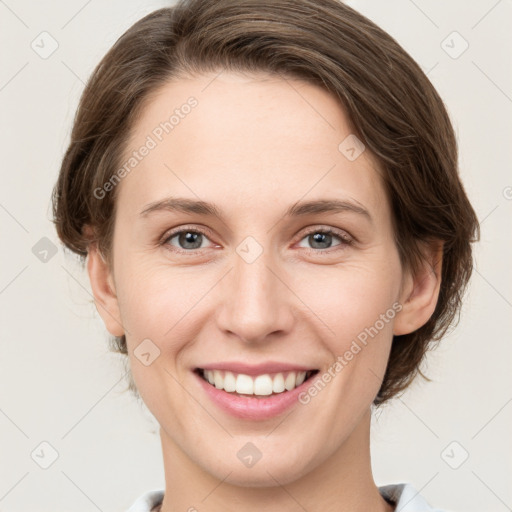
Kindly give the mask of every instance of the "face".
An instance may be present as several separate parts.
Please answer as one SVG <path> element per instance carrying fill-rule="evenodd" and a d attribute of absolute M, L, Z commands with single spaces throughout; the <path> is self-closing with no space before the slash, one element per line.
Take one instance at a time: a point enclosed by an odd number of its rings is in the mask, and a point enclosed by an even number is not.
<path fill-rule="evenodd" d="M 111 334 L 126 336 L 133 377 L 144 402 L 160 424 L 164 446 L 175 449 L 203 471 L 222 479 L 230 472 L 230 481 L 242 485 L 275 485 L 269 473 L 283 484 L 301 477 L 340 452 L 359 427 L 379 389 L 389 355 L 393 333 L 401 329 L 401 306 L 410 290 L 394 241 L 390 208 L 375 160 L 367 149 L 357 157 L 358 147 L 351 151 L 351 128 L 339 103 L 327 91 L 305 82 L 259 74 L 241 75 L 226 72 L 169 82 L 148 102 L 134 128 L 127 157 L 138 151 L 137 163 L 118 185 L 113 252 L 113 272 L 107 276 L 112 295 L 103 295 L 101 313 Z M 175 112 L 172 129 L 163 124 Z M 261 461 L 253 465 L 249 459 L 261 456 Z M 98 260 L 90 265 L 91 276 L 95 271 Z"/>

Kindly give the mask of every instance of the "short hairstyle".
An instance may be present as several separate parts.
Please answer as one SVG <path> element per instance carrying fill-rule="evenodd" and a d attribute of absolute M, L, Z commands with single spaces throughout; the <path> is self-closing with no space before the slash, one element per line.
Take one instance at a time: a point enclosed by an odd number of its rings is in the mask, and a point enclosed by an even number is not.
<path fill-rule="evenodd" d="M 354 133 L 376 157 L 391 206 L 395 241 L 403 267 L 415 270 L 422 261 L 422 243 L 436 240 L 444 241 L 440 291 L 434 313 L 423 326 L 410 334 L 394 336 L 389 359 L 381 387 L 373 403 L 379 406 L 408 387 L 418 373 L 428 380 L 419 367 L 425 354 L 459 320 L 461 301 L 473 268 L 471 243 L 480 238 L 478 220 L 465 192 L 458 173 L 458 150 L 454 131 L 444 104 L 422 69 L 392 37 L 364 16 L 337 0 L 182 0 L 173 6 L 154 11 L 137 22 L 122 35 L 99 63 L 85 86 L 75 117 L 71 136 L 52 195 L 54 223 L 59 237 L 66 247 L 85 260 L 89 243 L 95 243 L 110 265 L 116 204 L 117 187 L 100 200 L 94 192 L 112 178 L 121 165 L 134 124 L 147 102 L 170 80 L 214 71 L 263 72 L 286 78 L 305 80 L 327 90 L 338 99 L 351 124 Z M 110 339 L 112 350 L 127 354 L 125 335 Z M 84 225 L 93 227 L 94 237 L 85 234 Z M 130 389 L 139 397 L 130 371 Z"/>

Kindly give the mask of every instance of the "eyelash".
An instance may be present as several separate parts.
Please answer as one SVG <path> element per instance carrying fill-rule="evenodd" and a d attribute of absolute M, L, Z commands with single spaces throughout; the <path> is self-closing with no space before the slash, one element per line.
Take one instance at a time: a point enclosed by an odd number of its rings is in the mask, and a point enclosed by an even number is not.
<path fill-rule="evenodd" d="M 327 235 L 333 235 L 340 240 L 340 244 L 331 248 L 323 249 L 305 248 L 308 252 L 317 254 L 322 253 L 330 253 L 345 249 L 348 246 L 353 245 L 354 239 L 344 231 L 340 231 L 332 228 L 320 228 L 316 227 L 309 230 L 303 235 L 299 242 L 311 234 L 319 233 Z M 201 249 L 194 249 L 186 250 L 171 246 L 168 242 L 177 235 L 184 233 L 193 233 L 200 234 L 208 238 L 213 235 L 210 231 L 204 228 L 192 228 L 182 227 L 182 228 L 166 233 L 161 240 L 160 245 L 165 246 L 171 251 L 179 254 L 194 255 Z"/>

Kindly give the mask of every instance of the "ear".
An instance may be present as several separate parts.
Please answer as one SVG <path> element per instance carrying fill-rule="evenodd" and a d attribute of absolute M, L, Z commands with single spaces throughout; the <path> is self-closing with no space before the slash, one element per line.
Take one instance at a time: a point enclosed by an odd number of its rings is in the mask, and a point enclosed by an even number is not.
<path fill-rule="evenodd" d="M 434 312 L 438 300 L 441 281 L 443 241 L 434 241 L 425 245 L 423 249 L 423 259 L 419 269 L 414 273 L 407 271 L 403 281 L 400 302 L 402 309 L 395 318 L 393 335 L 403 335 L 411 333 L 423 326 L 430 318 Z"/>
<path fill-rule="evenodd" d="M 113 274 L 108 264 L 99 250 L 97 242 L 95 241 L 89 244 L 88 251 L 87 269 L 95 302 L 96 308 L 102 319 L 108 331 L 114 336 L 122 336 L 125 332 L 122 325 L 119 307 L 114 283 Z M 86 232 L 90 232 L 88 228 Z"/>

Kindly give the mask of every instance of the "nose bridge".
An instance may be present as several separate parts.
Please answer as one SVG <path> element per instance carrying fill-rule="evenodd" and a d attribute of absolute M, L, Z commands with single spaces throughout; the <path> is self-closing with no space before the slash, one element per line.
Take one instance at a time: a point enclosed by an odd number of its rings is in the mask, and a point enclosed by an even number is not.
<path fill-rule="evenodd" d="M 262 340 L 271 333 L 288 329 L 291 313 L 286 296 L 286 287 L 275 274 L 279 272 L 275 270 L 276 263 L 271 250 L 263 248 L 254 238 L 248 237 L 238 246 L 233 254 L 233 269 L 230 273 L 230 278 L 225 281 L 223 291 L 223 307 L 218 318 L 220 327 L 235 334 L 244 341 L 251 342 Z"/>

